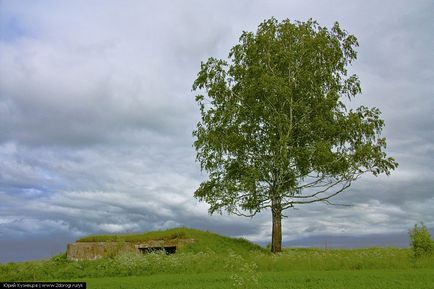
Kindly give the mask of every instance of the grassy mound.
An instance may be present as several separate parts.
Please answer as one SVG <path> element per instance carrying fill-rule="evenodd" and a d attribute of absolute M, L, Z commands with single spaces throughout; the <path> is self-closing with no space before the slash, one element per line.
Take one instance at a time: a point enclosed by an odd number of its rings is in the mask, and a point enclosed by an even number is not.
<path fill-rule="evenodd" d="M 265 253 L 261 250 L 251 251 L 244 255 L 232 249 L 245 242 L 242 240 L 223 238 L 223 249 L 180 253 L 169 255 L 156 253 L 143 255 L 128 253 L 96 260 L 71 261 L 66 259 L 65 253 L 46 260 L 17 263 L 0 264 L 0 281 L 34 281 L 65 280 L 89 281 L 89 288 L 237 288 L 369 288 L 388 289 L 409 288 L 434 288 L 432 274 L 434 267 L 434 256 L 424 259 L 414 257 L 410 249 L 388 248 L 370 248 L 353 250 L 329 249 L 288 249 L 280 254 Z M 208 245 L 205 238 L 193 248 L 198 250 L 203 243 L 206 248 L 212 247 L 212 243 Z M 416 280 L 420 282 L 411 286 L 404 280 Z M 406 277 L 398 280 L 397 276 L 408 273 Z M 209 239 L 216 240 L 211 233 Z M 385 286 L 379 284 L 386 282 Z M 232 248 L 225 252 L 226 248 Z"/>
<path fill-rule="evenodd" d="M 163 253 L 147 254 L 142 255 L 129 252 L 96 260 L 71 261 L 67 259 L 65 254 L 55 256 L 48 260 L 44 260 L 16 263 L 0 264 L 0 281 L 33 281 L 72 280 L 89 282 L 89 288 L 273 288 L 377 288 L 381 289 L 402 288 L 434 288 L 432 274 L 434 267 L 434 255 L 423 258 L 415 258 L 410 248 L 314 249 L 285 249 L 281 254 L 272 254 L 247 240 L 226 237 L 213 233 L 184 228 L 169 229 L 170 230 L 130 235 L 115 235 L 91 236 L 78 240 L 82 242 L 105 241 L 128 241 L 165 240 L 177 238 L 190 238 L 196 241 L 175 254 L 167 255 Z"/>
<path fill-rule="evenodd" d="M 132 242 L 141 242 L 155 240 L 194 239 L 193 243 L 186 246 L 179 251 L 181 252 L 186 252 L 195 253 L 212 251 L 217 252 L 224 252 L 233 251 L 239 254 L 244 255 L 254 251 L 265 251 L 262 247 L 243 238 L 232 238 L 223 236 L 210 232 L 187 228 L 176 228 L 167 230 L 147 232 L 140 234 L 122 234 L 100 235 L 91 235 L 77 240 L 77 242 L 107 242 L 111 241 Z"/>

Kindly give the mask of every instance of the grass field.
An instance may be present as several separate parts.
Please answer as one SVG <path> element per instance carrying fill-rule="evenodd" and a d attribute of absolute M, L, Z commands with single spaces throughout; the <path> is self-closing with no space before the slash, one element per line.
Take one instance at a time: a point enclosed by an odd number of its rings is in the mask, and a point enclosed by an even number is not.
<path fill-rule="evenodd" d="M 337 271 L 300 271 L 278 272 L 265 272 L 261 273 L 256 282 L 236 281 L 231 273 L 175 274 L 161 274 L 149 276 L 116 277 L 108 278 L 91 278 L 87 280 L 89 288 L 131 288 L 135 289 L 172 288 L 186 289 L 213 288 L 263 288 L 278 289 L 282 288 L 293 289 L 367 289 L 371 288 L 386 289 L 430 289 L 434 288 L 433 271 L 425 269 L 419 270 L 374 270 L 352 271 L 339 270 Z"/>
<path fill-rule="evenodd" d="M 235 239 L 224 237 L 211 233 L 188 229 L 166 230 L 167 235 L 194 238 L 197 242 L 172 255 L 159 254 L 137 255 L 131 253 L 93 261 L 68 261 L 64 255 L 59 255 L 47 260 L 18 263 L 0 264 L 0 281 L 38 281 L 65 280 L 86 281 L 89 288 L 268 288 L 288 288 L 349 289 L 353 288 L 404 289 L 434 289 L 434 257 L 415 258 L 411 249 L 390 248 L 340 249 L 286 249 L 281 254 L 273 255 L 266 250 L 243 239 Z M 108 239 L 119 238 L 123 236 L 92 236 L 92 238 Z M 160 238 L 165 238 L 165 233 L 154 233 Z"/>

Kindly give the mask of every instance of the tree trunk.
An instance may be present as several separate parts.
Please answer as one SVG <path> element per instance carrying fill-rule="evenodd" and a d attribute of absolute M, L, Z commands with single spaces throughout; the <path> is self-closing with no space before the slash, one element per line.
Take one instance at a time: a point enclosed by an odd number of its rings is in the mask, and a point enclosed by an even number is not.
<path fill-rule="evenodd" d="M 273 199 L 272 204 L 272 239 L 271 252 L 276 253 L 281 252 L 282 246 L 282 233 L 281 224 L 282 214 L 281 203 L 278 201 L 274 201 Z"/>

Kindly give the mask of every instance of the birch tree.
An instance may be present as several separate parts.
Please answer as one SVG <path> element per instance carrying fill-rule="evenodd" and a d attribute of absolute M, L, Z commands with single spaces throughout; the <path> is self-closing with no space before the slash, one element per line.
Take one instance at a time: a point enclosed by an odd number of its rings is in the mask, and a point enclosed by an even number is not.
<path fill-rule="evenodd" d="M 349 75 L 348 67 L 357 57 L 356 48 L 358 44 L 356 37 L 347 33 L 336 22 L 330 30 L 311 20 L 304 22 L 278 21 L 272 18 L 260 24 L 256 32 L 243 32 L 238 43 L 231 49 L 227 59 L 210 58 L 202 63 L 192 89 L 198 93 L 196 100 L 200 109 L 201 119 L 193 133 L 198 162 L 208 177 L 194 193 L 195 197 L 208 203 L 210 213 L 226 211 L 231 214 L 251 217 L 264 210 L 271 209 L 272 221 L 272 252 L 281 252 L 283 211 L 292 207 L 319 202 L 333 204 L 330 199 L 345 191 L 356 180 L 365 173 L 371 173 L 376 176 L 383 173 L 388 174 L 399 165 L 385 153 L 386 140 L 380 135 L 385 122 L 380 118 L 380 109 L 363 106 L 350 110 L 346 104 L 362 92 L 357 75 Z"/>

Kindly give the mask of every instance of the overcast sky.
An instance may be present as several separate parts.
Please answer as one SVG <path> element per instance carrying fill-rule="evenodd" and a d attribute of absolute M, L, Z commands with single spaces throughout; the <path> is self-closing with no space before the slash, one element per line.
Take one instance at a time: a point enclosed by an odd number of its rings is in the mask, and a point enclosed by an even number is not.
<path fill-rule="evenodd" d="M 320 25 L 330 27 L 335 21 L 360 40 L 358 59 L 351 69 L 361 78 L 363 92 L 352 105 L 378 106 L 386 123 L 384 134 L 388 141 L 388 154 L 396 159 L 401 166 L 389 177 L 364 177 L 338 198 L 353 207 L 338 207 L 317 204 L 286 211 L 287 218 L 283 222 L 283 241 L 290 245 L 320 246 L 327 241 L 329 246 L 407 245 L 407 231 L 416 223 L 422 221 L 434 229 L 434 1 L 114 1 L 24 1 L 0 0 L 0 262 L 46 257 L 66 249 L 66 243 L 91 233 L 137 232 L 183 226 L 209 230 L 231 236 L 241 236 L 263 244 L 271 239 L 271 218 L 268 211 L 252 219 L 225 215 L 208 216 L 206 204 L 193 199 L 193 192 L 204 178 L 195 159 L 191 133 L 200 117 L 191 87 L 202 61 L 211 56 L 223 58 L 237 41 L 242 31 L 254 31 L 259 23 L 268 18 L 299 20 L 316 19 Z"/>

